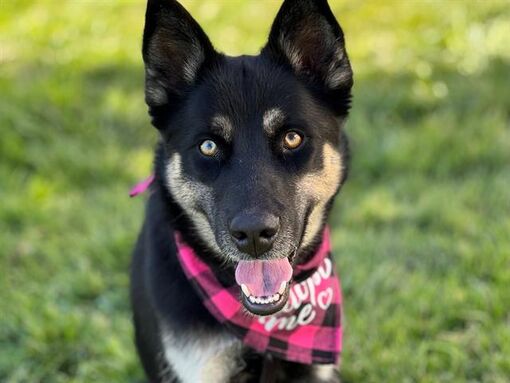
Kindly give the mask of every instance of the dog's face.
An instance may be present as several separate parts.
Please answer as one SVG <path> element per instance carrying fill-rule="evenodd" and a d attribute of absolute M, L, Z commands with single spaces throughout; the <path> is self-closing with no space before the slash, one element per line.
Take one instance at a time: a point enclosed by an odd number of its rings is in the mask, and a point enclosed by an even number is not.
<path fill-rule="evenodd" d="M 240 263 L 238 280 L 248 279 L 250 273 L 257 274 L 257 267 L 270 271 L 260 271 L 264 284 L 272 277 L 279 285 L 257 292 L 261 299 L 246 299 L 258 288 L 243 286 L 245 307 L 257 314 L 266 314 L 280 310 L 286 302 L 285 289 L 279 283 L 297 255 L 311 248 L 318 240 L 332 200 L 345 179 L 347 168 L 347 144 L 342 128 L 349 107 L 352 73 L 344 44 L 343 34 L 325 0 L 286 0 L 274 21 L 267 45 L 258 56 L 227 57 L 215 51 L 204 32 L 186 11 L 175 1 L 150 1 L 147 9 L 143 54 L 146 67 L 146 99 L 153 122 L 161 133 L 164 150 L 159 177 L 176 204 L 180 207 L 202 242 L 215 254 L 226 262 Z M 258 266 L 250 260 L 266 260 Z"/>

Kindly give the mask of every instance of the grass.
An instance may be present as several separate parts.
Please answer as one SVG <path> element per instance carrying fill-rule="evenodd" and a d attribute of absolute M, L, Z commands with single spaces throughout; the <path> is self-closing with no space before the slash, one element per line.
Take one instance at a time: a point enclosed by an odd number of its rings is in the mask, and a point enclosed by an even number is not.
<path fill-rule="evenodd" d="M 354 105 L 348 127 L 354 154 L 351 176 L 337 202 L 332 219 L 335 247 L 345 295 L 346 328 L 342 374 L 344 382 L 507 382 L 510 375 L 510 79 L 510 7 L 506 1 L 436 2 L 373 2 L 333 1 L 333 7 L 344 27 L 356 76 Z M 0 2 L 0 382 L 136 382 L 143 376 L 134 351 L 127 293 L 130 251 L 142 219 L 143 199 L 129 200 L 125 194 L 132 184 L 150 173 L 151 151 L 157 134 L 149 125 L 143 98 L 143 74 L 140 50 L 144 2 L 14 1 Z M 263 43 L 278 4 L 272 1 L 186 1 L 187 6 L 203 25 L 218 48 L 231 54 L 254 53 Z"/>

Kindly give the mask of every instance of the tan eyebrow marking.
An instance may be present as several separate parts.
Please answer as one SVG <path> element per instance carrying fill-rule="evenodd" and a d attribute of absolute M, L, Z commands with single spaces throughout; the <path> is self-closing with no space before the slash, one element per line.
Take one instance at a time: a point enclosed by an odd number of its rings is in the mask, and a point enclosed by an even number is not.
<path fill-rule="evenodd" d="M 231 140 L 233 133 L 233 126 L 231 120 L 227 116 L 223 115 L 215 115 L 211 121 L 211 127 L 214 133 L 220 135 L 226 140 Z"/>
<path fill-rule="evenodd" d="M 275 130 L 284 123 L 285 117 L 283 112 L 278 108 L 271 108 L 264 113 L 263 118 L 263 127 L 265 131 L 269 134 L 274 134 Z"/>

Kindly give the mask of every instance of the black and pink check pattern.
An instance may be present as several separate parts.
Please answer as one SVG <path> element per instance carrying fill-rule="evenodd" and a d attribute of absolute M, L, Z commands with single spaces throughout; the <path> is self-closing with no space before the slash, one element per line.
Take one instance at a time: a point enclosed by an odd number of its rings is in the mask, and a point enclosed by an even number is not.
<path fill-rule="evenodd" d="M 325 229 L 322 245 L 310 262 L 295 269 L 296 276 L 291 284 L 291 291 L 288 304 L 281 312 L 268 317 L 259 317 L 247 312 L 240 301 L 240 286 L 223 286 L 218 280 L 211 268 L 196 255 L 192 248 L 182 241 L 180 235 L 176 234 L 179 261 L 187 277 L 200 296 L 205 306 L 218 321 L 223 324 L 246 345 L 262 353 L 268 352 L 281 359 L 306 364 L 318 363 L 325 364 L 336 363 L 341 352 L 342 340 L 341 311 L 342 300 L 340 287 L 330 250 L 329 230 Z M 299 281 L 300 273 L 305 273 L 309 277 Z M 301 324 L 296 324 L 297 318 L 301 318 Z"/>

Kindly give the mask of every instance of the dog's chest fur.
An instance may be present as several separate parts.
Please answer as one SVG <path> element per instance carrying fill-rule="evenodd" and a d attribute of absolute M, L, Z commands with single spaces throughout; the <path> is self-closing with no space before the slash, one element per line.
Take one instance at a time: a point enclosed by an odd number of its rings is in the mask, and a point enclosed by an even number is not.
<path fill-rule="evenodd" d="M 222 383 L 227 382 L 238 383 L 261 382 L 260 377 L 264 369 L 268 382 L 274 383 L 279 382 L 325 383 L 334 381 L 336 366 L 332 365 L 318 365 L 303 371 L 300 377 L 295 377 L 287 372 L 291 365 L 278 369 L 277 365 L 265 366 L 263 359 L 255 369 L 247 370 L 247 361 L 242 357 L 246 352 L 239 340 L 226 332 L 210 334 L 202 334 L 178 335 L 167 329 L 161 332 L 165 362 L 171 367 L 172 373 L 167 382 L 172 382 L 171 378 L 176 376 L 184 383 Z"/>
<path fill-rule="evenodd" d="M 236 338 L 225 330 L 218 333 L 207 333 L 200 331 L 185 335 L 176 333 L 164 325 L 161 334 L 161 339 L 163 346 L 163 351 L 166 362 L 171 366 L 175 374 L 184 382 L 228 382 L 232 376 L 234 376 L 244 368 L 245 364 L 240 356 L 242 351 L 242 343 Z"/>

